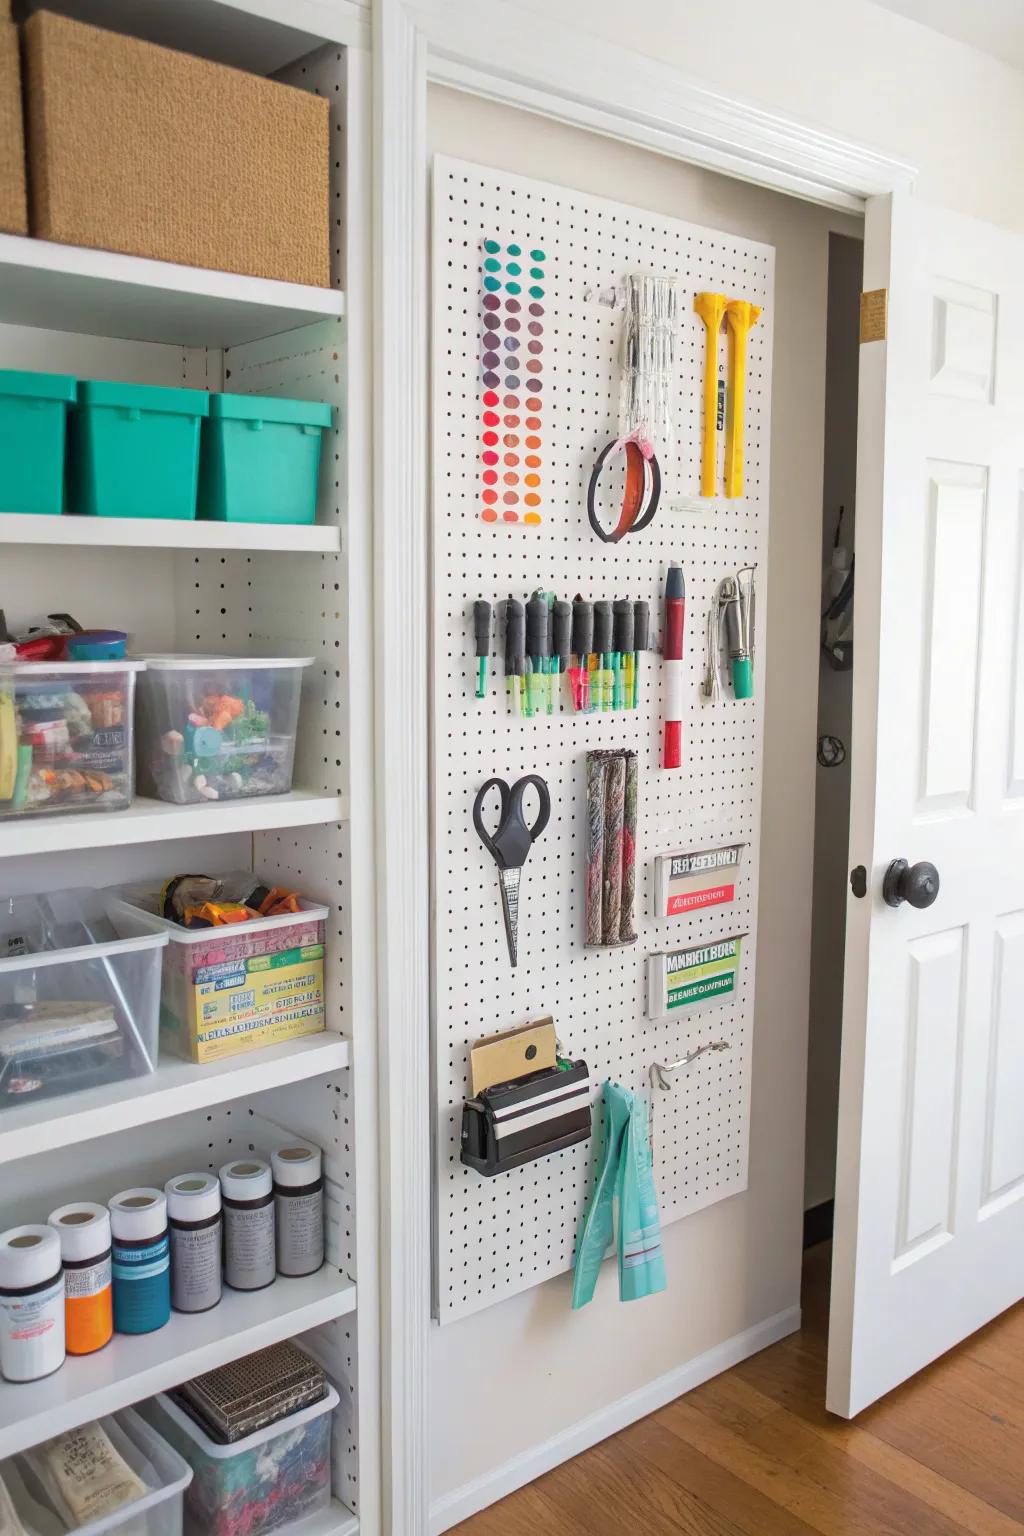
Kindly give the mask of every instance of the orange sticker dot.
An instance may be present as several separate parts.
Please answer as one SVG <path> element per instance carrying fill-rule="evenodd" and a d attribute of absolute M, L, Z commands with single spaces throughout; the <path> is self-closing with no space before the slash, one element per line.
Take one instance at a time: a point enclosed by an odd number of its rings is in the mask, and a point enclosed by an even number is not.
<path fill-rule="evenodd" d="M 534 473 L 525 475 L 524 481 L 527 486 L 534 487 L 538 487 L 541 483 L 541 477 L 537 474 Z"/>
<path fill-rule="evenodd" d="M 529 398 L 526 402 L 526 409 L 532 413 L 536 414 L 540 412 L 542 403 L 539 398 Z"/>
<path fill-rule="evenodd" d="M 526 447 L 530 449 L 539 449 L 542 445 L 542 441 L 540 437 L 533 435 L 526 437 L 525 441 Z"/>
<path fill-rule="evenodd" d="M 508 485 L 517 485 L 519 482 L 519 475 L 514 471 L 508 471 L 504 474 L 503 479 L 504 483 Z"/>
<path fill-rule="evenodd" d="M 533 512 L 527 512 L 524 516 L 524 522 L 529 525 L 537 525 L 541 524 L 542 520 L 541 516 L 537 513 Z"/>
<path fill-rule="evenodd" d="M 525 462 L 526 466 L 529 468 L 535 469 L 540 467 L 542 462 L 539 456 L 535 454 L 526 455 Z"/>
<path fill-rule="evenodd" d="M 535 492 L 529 492 L 523 498 L 526 505 L 531 506 L 539 506 L 541 503 L 541 496 Z"/>
<path fill-rule="evenodd" d="M 540 430 L 542 424 L 540 418 L 535 416 L 531 416 L 526 418 L 525 424 L 528 430 L 532 432 L 536 432 Z M 538 438 L 536 446 L 539 446 L 540 441 Z"/>
<path fill-rule="evenodd" d="M 492 489 L 487 489 L 482 492 L 482 500 L 487 504 L 493 504 L 497 502 L 498 496 L 498 492 Z"/>
<path fill-rule="evenodd" d="M 489 522 L 497 522 L 497 512 L 491 508 L 484 508 L 481 513 L 482 520 Z"/>

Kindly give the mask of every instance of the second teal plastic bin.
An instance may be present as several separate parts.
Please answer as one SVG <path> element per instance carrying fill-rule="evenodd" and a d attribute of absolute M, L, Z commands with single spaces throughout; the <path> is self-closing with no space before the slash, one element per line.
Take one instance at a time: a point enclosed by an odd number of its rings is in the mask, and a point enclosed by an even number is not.
<path fill-rule="evenodd" d="M 0 369 L 0 512 L 43 514 L 59 514 L 63 512 L 66 414 L 76 395 L 76 381 L 72 376 Z"/>
<path fill-rule="evenodd" d="M 119 383 L 80 381 L 77 407 L 72 413 L 69 463 L 70 507 L 74 513 L 93 516 L 174 519 L 194 519 L 196 512 L 201 423 L 209 413 L 210 397 L 205 391 Z"/>
<path fill-rule="evenodd" d="M 285 524 L 312 524 L 315 520 L 322 432 L 332 424 L 331 406 L 323 403 L 220 393 L 210 398 L 210 418 L 204 432 L 199 498 L 199 517 L 212 520 Z"/>

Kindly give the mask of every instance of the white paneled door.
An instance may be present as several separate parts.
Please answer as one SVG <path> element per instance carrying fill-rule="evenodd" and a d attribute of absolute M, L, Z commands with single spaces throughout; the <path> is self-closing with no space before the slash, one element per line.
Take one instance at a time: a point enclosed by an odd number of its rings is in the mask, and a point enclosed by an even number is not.
<path fill-rule="evenodd" d="M 1024 238 L 921 205 L 909 195 L 869 203 L 865 249 L 865 304 L 861 346 L 851 856 L 828 1395 L 829 1409 L 850 1417 L 1024 1295 L 1024 583 Z"/>

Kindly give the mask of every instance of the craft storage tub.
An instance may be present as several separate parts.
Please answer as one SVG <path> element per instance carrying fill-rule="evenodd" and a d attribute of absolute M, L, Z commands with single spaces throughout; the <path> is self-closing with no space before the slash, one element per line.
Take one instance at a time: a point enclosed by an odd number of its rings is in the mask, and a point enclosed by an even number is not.
<path fill-rule="evenodd" d="M 303 901 L 301 914 L 262 918 L 221 928 L 187 929 L 159 915 L 159 890 L 150 883 L 142 882 L 110 891 L 106 905 L 117 932 L 127 935 L 157 932 L 165 936 L 160 1021 L 161 1048 L 202 1064 L 325 1030 L 326 1024 L 324 998 L 324 941 L 328 907 Z"/>
<path fill-rule="evenodd" d="M 212 520 L 285 524 L 312 524 L 315 520 L 322 433 L 331 425 L 331 406 L 297 400 L 221 393 L 210 398 L 210 419 L 204 426 L 199 497 L 200 517 Z"/>
<path fill-rule="evenodd" d="M 73 1527 L 76 1536 L 99 1536 L 103 1533 L 119 1533 L 123 1536 L 182 1536 L 184 1525 L 184 1502 L 194 1475 L 188 1462 L 133 1410 L 127 1409 L 99 1421 L 116 1449 L 147 1488 L 147 1494 L 107 1516 Z M 62 1536 L 68 1527 L 64 1518 L 56 1513 L 47 1491 L 26 1456 L 20 1455 L 0 1464 L 0 1472 L 28 1536 Z"/>
<path fill-rule="evenodd" d="M 209 397 L 204 391 L 113 382 L 81 381 L 71 418 L 69 453 L 69 501 L 72 512 L 81 515 L 162 519 L 195 519 L 201 424 L 209 409 Z"/>
<path fill-rule="evenodd" d="M 69 406 L 76 400 L 76 379 L 56 374 L 0 369 L 0 512 L 59 515 L 64 509 L 64 477 L 66 420 Z"/>
<path fill-rule="evenodd" d="M 192 1468 L 194 1477 L 185 1497 L 185 1536 L 260 1536 L 289 1526 L 327 1508 L 331 1495 L 331 1413 L 339 1403 L 338 1393 L 331 1387 L 322 1401 L 303 1409 L 272 1425 L 230 1445 L 216 1444 L 169 1396 L 162 1394 L 142 1407 L 147 1419 Z"/>
<path fill-rule="evenodd" d="M 0 232 L 21 235 L 28 234 L 28 218 L 18 30 L 11 22 L 8 0 L 0 0 Z"/>
<path fill-rule="evenodd" d="M 140 690 L 137 722 L 139 778 L 143 792 L 178 804 L 232 799 L 288 792 L 291 787 L 303 668 L 310 665 L 313 658 L 223 658 L 196 656 L 150 656 Z"/>
<path fill-rule="evenodd" d="M 0 908 L 0 1111 L 147 1074 L 157 1065 L 162 955 L 168 937 L 155 930 L 122 938 L 106 915 L 102 897 L 92 890 L 2 898 Z"/>
<path fill-rule="evenodd" d="M 0 819 L 24 815 L 94 810 L 119 810 L 130 804 L 133 796 L 133 720 L 136 676 L 143 671 L 143 662 L 124 660 L 110 663 L 61 661 L 0 663 Z"/>

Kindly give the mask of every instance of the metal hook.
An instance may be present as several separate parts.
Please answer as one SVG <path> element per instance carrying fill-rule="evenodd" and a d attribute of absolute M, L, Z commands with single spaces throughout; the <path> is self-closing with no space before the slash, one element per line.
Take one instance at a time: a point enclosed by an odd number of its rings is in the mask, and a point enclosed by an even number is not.
<path fill-rule="evenodd" d="M 669 1074 L 688 1066 L 700 1056 L 711 1051 L 722 1051 L 730 1049 L 730 1042 L 726 1040 L 718 1040 L 701 1045 L 674 1062 L 666 1064 L 655 1062 L 651 1064 L 649 1071 L 651 1087 L 667 1091 L 673 1085 L 667 1079 Z"/>

